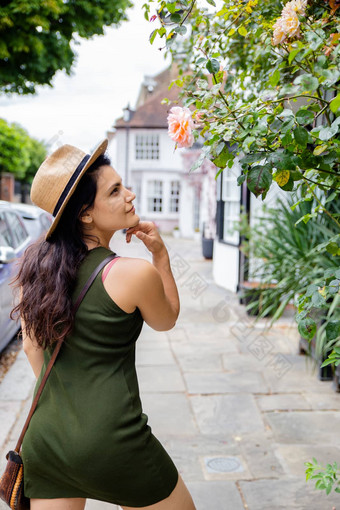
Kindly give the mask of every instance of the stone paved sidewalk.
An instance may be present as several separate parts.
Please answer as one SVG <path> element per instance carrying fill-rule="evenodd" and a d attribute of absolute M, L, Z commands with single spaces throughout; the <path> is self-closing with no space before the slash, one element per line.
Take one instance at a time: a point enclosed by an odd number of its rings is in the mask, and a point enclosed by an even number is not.
<path fill-rule="evenodd" d="M 314 490 L 314 484 L 305 482 L 304 462 L 315 457 L 322 463 L 340 461 L 340 395 L 333 392 L 331 383 L 319 381 L 310 362 L 303 356 L 298 356 L 298 337 L 293 319 L 288 317 L 281 320 L 268 332 L 265 320 L 254 325 L 235 296 L 214 284 L 211 273 L 212 263 L 203 259 L 197 241 L 166 238 L 181 298 L 181 313 L 175 328 L 168 332 L 155 332 L 145 325 L 137 345 L 137 365 L 143 405 L 153 431 L 169 452 L 192 493 L 198 510 L 340 510 L 340 494 L 327 496 L 323 492 Z M 27 410 L 34 381 L 22 351 L 0 387 L 0 439 L 1 469 L 4 463 L 4 454 L 17 438 Z M 121 255 L 149 257 L 141 243 L 137 240 L 127 246 L 119 233 L 111 246 Z M 115 509 L 114 505 L 88 500 L 86 510 Z"/>

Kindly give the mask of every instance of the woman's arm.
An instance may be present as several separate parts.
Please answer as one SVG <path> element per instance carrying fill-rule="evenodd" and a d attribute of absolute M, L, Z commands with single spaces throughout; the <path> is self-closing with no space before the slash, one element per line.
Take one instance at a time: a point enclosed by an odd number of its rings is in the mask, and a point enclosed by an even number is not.
<path fill-rule="evenodd" d="M 129 243 L 133 233 L 141 240 L 152 254 L 153 264 L 143 259 L 131 259 L 123 257 L 109 272 L 104 284 L 108 293 L 115 302 L 128 313 L 138 307 L 146 323 L 155 330 L 164 331 L 171 329 L 175 324 L 180 310 L 179 298 L 176 284 L 171 269 L 169 255 L 155 225 L 151 222 L 140 222 L 137 226 L 127 230 L 126 238 Z"/>
<path fill-rule="evenodd" d="M 25 353 L 32 368 L 36 378 L 38 378 L 40 374 L 44 361 L 43 350 L 37 343 L 35 339 L 31 339 L 31 338 L 27 336 L 24 322 L 21 318 L 22 333 L 23 343 L 23 349 Z"/>

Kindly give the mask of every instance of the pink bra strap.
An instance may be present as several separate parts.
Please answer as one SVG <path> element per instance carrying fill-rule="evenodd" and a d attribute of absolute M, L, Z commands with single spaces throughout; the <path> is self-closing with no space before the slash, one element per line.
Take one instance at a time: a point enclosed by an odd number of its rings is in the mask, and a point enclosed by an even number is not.
<path fill-rule="evenodd" d="M 110 261 L 108 265 L 105 268 L 102 274 L 102 282 L 104 282 L 111 268 L 114 264 L 120 257 L 118 255 L 117 257 Z"/>

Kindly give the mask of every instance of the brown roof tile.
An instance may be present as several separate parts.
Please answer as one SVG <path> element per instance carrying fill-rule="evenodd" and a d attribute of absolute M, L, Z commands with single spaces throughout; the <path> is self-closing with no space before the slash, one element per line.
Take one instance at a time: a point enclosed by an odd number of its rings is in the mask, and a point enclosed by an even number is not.
<path fill-rule="evenodd" d="M 174 76 L 175 70 L 167 69 L 153 78 L 156 83 L 153 92 L 146 94 L 145 91 L 141 90 L 139 96 L 139 103 L 144 94 L 143 102 L 132 114 L 130 121 L 126 122 L 122 117 L 116 120 L 115 125 L 116 129 L 129 127 L 134 128 L 168 128 L 167 118 L 170 108 L 174 105 L 161 104 L 162 99 L 167 98 L 172 101 L 176 101 L 178 98 L 179 90 L 177 86 L 173 86 L 170 91 L 168 89 L 169 85 Z M 141 88 L 145 87 L 143 84 Z"/>

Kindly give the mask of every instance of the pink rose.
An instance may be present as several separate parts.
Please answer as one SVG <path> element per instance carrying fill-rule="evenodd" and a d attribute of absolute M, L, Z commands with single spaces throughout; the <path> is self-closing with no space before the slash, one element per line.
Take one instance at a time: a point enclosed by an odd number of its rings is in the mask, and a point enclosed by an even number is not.
<path fill-rule="evenodd" d="M 171 139 L 176 142 L 179 148 L 190 147 L 194 144 L 194 137 L 191 130 L 195 127 L 192 119 L 191 112 L 188 108 L 178 107 L 172 107 L 169 114 L 167 118 L 168 122 L 168 133 Z"/>

